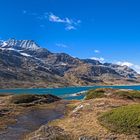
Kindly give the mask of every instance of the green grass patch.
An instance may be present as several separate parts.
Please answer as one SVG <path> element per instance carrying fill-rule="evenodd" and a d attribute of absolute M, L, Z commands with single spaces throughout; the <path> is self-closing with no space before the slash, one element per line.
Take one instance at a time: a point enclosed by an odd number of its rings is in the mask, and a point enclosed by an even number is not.
<path fill-rule="evenodd" d="M 95 98 L 101 98 L 106 96 L 102 93 L 89 91 L 86 95 L 85 100 L 87 100 Z"/>
<path fill-rule="evenodd" d="M 140 99 L 140 91 L 134 90 L 122 91 L 124 90 L 119 90 L 115 92 L 114 92 L 117 96 L 124 97 L 125 99 L 125 97 L 129 99 L 129 98 L 132 99 Z"/>
<path fill-rule="evenodd" d="M 95 98 L 101 98 L 106 97 L 105 93 L 109 90 L 113 90 L 111 89 L 109 89 L 105 88 L 107 89 L 103 88 L 98 88 L 100 89 L 95 89 L 89 90 L 86 94 L 85 100 L 87 100 Z"/>
<path fill-rule="evenodd" d="M 120 107 L 116 109 L 114 109 L 105 113 L 104 113 L 98 118 L 102 125 L 103 125 L 110 130 L 116 132 L 121 133 L 138 134 L 140 133 L 140 104 L 136 104 L 138 105 L 131 105 Z"/>
<path fill-rule="evenodd" d="M 140 91 L 134 90 L 124 90 L 120 89 L 104 88 L 101 88 L 97 89 L 89 90 L 86 94 L 85 100 L 86 98 L 86 100 L 90 99 L 99 98 L 106 97 L 110 97 L 115 98 L 115 97 L 119 98 L 128 99 L 134 100 L 132 99 L 140 99 Z"/>

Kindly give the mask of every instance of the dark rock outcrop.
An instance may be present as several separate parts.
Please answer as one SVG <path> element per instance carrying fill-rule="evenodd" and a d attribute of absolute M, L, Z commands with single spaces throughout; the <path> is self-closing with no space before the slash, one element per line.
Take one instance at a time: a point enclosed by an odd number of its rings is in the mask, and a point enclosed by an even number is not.
<path fill-rule="evenodd" d="M 11 103 L 18 104 L 25 104 L 32 105 L 39 104 L 50 103 L 61 100 L 62 99 L 54 95 L 48 94 L 41 95 L 29 94 L 18 94 L 16 95 L 12 95 L 11 99 L 10 100 Z"/>
<path fill-rule="evenodd" d="M 36 131 L 32 133 L 25 138 L 27 140 L 42 140 L 40 139 L 47 140 L 73 140 L 71 136 L 61 128 L 56 126 L 52 126 L 44 125 L 42 126 Z"/>

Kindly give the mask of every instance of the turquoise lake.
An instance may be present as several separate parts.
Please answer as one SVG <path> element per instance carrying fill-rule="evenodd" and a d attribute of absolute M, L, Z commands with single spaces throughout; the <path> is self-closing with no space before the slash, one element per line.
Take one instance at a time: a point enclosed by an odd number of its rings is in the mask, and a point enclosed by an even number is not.
<path fill-rule="evenodd" d="M 138 85 L 136 86 L 94 86 L 78 87 L 74 87 L 58 88 L 42 88 L 26 89 L 0 89 L 0 93 L 7 93 L 22 94 L 26 94 L 24 93 L 29 94 L 52 94 L 63 98 L 66 99 L 70 100 L 75 99 L 83 99 L 84 97 L 84 95 L 77 96 L 77 93 L 83 92 L 91 89 L 102 88 L 112 88 L 123 89 L 127 89 L 140 90 L 140 84 L 138 87 Z"/>

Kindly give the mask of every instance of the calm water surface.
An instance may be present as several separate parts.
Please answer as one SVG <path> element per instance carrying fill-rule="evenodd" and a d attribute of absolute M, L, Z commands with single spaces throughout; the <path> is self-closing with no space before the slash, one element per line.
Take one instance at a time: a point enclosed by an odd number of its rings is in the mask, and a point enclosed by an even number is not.
<path fill-rule="evenodd" d="M 127 89 L 140 90 L 140 85 L 136 85 L 138 86 L 94 86 L 78 87 L 74 87 L 58 88 L 44 88 L 28 89 L 2 89 L 1 88 L 0 93 L 7 93 L 22 94 L 26 94 L 24 93 L 29 94 L 51 94 L 61 97 L 65 99 L 71 100 L 72 99 L 81 99 L 85 96 L 84 95 L 78 96 L 75 95 L 78 93 L 83 92 L 89 90 L 89 89 L 104 88 L 104 87 L 109 88 L 109 87 L 112 88 L 123 89 Z"/>

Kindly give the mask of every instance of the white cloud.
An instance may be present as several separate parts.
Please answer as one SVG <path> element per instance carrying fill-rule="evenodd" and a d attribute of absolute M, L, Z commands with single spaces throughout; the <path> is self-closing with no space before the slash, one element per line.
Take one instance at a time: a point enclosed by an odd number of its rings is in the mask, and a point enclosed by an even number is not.
<path fill-rule="evenodd" d="M 49 15 L 49 21 L 53 22 L 64 23 L 70 22 L 69 19 L 61 19 L 61 18 L 57 16 L 52 13 Z"/>
<path fill-rule="evenodd" d="M 59 43 L 61 44 L 57 43 L 56 45 L 57 47 L 68 48 L 68 46 L 64 44 Z"/>
<path fill-rule="evenodd" d="M 50 13 L 48 17 L 49 17 L 49 20 L 50 22 L 61 23 L 65 25 L 65 29 L 68 30 L 75 30 L 77 26 L 81 23 L 81 20 L 74 21 L 74 20 L 67 17 L 65 18 L 60 18 L 60 17 L 55 15 L 52 13 Z"/>
<path fill-rule="evenodd" d="M 115 64 L 117 64 L 123 66 L 127 66 L 133 69 L 140 74 L 140 65 L 137 65 L 130 62 L 124 61 L 120 61 Z"/>
<path fill-rule="evenodd" d="M 100 51 L 98 50 L 94 50 L 94 53 L 100 53 Z"/>
<path fill-rule="evenodd" d="M 102 57 L 97 58 L 99 57 L 92 57 L 89 59 L 98 60 L 96 61 L 104 62 L 105 59 Z"/>
<path fill-rule="evenodd" d="M 125 62 L 120 61 L 115 64 L 117 64 L 122 66 L 126 66 L 130 67 L 134 65 L 133 64 L 129 62 L 123 61 Z"/>
<path fill-rule="evenodd" d="M 38 13 L 32 12 L 26 11 L 28 10 L 24 10 L 23 9 L 22 14 L 30 16 L 35 16 L 35 18 L 38 18 Z"/>
<path fill-rule="evenodd" d="M 140 75 L 140 65 L 134 65 L 133 67 Z"/>
<path fill-rule="evenodd" d="M 27 10 L 23 10 L 22 13 L 29 16 L 32 16 L 37 19 L 43 21 L 43 20 L 47 20 L 51 22 L 58 23 L 60 23 L 64 25 L 65 26 L 65 30 L 70 31 L 68 30 L 73 30 L 77 29 L 77 28 L 81 22 L 81 20 L 74 20 L 67 17 L 63 18 L 60 17 L 55 15 L 56 14 L 50 13 L 48 13 L 46 12 L 42 14 L 35 13 L 26 11 Z M 41 25 L 40 27 L 42 27 Z"/>
<path fill-rule="evenodd" d="M 67 30 L 76 30 L 76 28 L 75 27 L 71 25 L 68 25 L 64 28 Z"/>
<path fill-rule="evenodd" d="M 22 13 L 25 14 L 28 12 L 25 10 L 23 10 Z"/>

